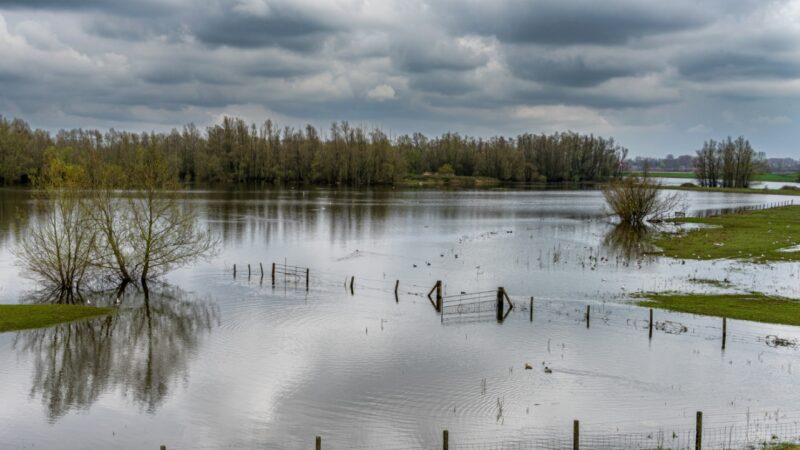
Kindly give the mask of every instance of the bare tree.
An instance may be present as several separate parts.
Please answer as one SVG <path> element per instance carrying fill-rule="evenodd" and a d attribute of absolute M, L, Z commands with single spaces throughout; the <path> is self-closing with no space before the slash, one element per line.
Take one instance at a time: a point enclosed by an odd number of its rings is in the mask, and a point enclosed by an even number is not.
<path fill-rule="evenodd" d="M 212 254 L 216 249 L 217 243 L 210 231 L 199 228 L 196 214 L 189 204 L 178 201 L 177 191 L 179 187 L 170 171 L 170 165 L 156 148 L 144 148 L 138 152 L 132 183 L 133 192 L 128 201 L 130 212 L 130 244 L 132 248 L 132 269 L 128 273 L 138 275 L 144 285 L 149 279 L 157 278 L 173 268 Z"/>
<path fill-rule="evenodd" d="M 683 197 L 679 192 L 668 193 L 662 189 L 660 185 L 646 178 L 632 177 L 627 177 L 622 180 L 610 183 L 603 188 L 603 194 L 609 207 L 620 218 L 621 222 L 631 225 L 642 225 L 646 220 L 663 215 L 676 209 L 683 202 Z"/>
<path fill-rule="evenodd" d="M 55 193 L 46 200 L 43 216 L 32 225 L 15 250 L 16 256 L 21 260 L 25 275 L 43 283 L 54 291 L 59 293 L 58 298 L 63 301 L 71 301 L 80 289 L 92 270 L 96 234 L 93 228 L 88 225 L 87 217 L 78 200 L 72 196 L 61 193 Z"/>

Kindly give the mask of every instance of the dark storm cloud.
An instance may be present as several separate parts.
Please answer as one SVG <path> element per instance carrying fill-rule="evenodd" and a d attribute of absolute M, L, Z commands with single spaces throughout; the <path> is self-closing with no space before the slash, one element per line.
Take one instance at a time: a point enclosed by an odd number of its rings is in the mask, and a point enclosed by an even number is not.
<path fill-rule="evenodd" d="M 787 79 L 800 79 L 800 60 L 777 56 L 773 54 L 764 52 L 754 53 L 741 52 L 735 49 L 713 52 L 707 52 L 689 55 L 677 59 L 676 65 L 680 72 L 685 78 L 702 81 L 733 79 L 753 79 L 764 78 Z"/>
<path fill-rule="evenodd" d="M 207 18 L 200 20 L 192 26 L 192 33 L 205 44 L 247 48 L 253 48 L 265 46 L 274 46 L 285 47 L 299 51 L 309 51 L 319 46 L 327 35 L 335 31 L 335 27 L 323 21 L 321 17 L 290 9 L 271 10 L 265 17 L 239 14 L 233 11 L 224 11 Z"/>
<path fill-rule="evenodd" d="M 532 1 L 522 0 L 503 0 L 495 2 L 468 2 L 460 7 L 454 2 L 444 2 L 447 9 L 456 12 L 453 25 L 461 31 L 492 35 L 503 41 L 518 43 L 538 43 L 555 45 L 572 44 L 587 44 L 597 45 L 620 44 L 634 38 L 695 28 L 707 23 L 711 18 L 701 10 L 685 7 L 679 2 L 624 1 L 614 0 L 599 2 L 588 0 L 571 1 L 547 0 Z"/>
<path fill-rule="evenodd" d="M 144 17 L 175 10 L 175 4 L 162 2 L 155 0 L 43 0 L 0 0 L 0 9 L 71 11 L 101 11 L 115 14 L 134 15 Z"/>
<path fill-rule="evenodd" d="M 547 84 L 577 87 L 586 87 L 596 85 L 613 78 L 625 76 L 631 76 L 643 71 L 643 68 L 627 67 L 601 61 L 591 62 L 582 56 L 560 57 L 556 58 L 533 55 L 516 59 L 509 63 L 511 70 L 519 77 Z"/>

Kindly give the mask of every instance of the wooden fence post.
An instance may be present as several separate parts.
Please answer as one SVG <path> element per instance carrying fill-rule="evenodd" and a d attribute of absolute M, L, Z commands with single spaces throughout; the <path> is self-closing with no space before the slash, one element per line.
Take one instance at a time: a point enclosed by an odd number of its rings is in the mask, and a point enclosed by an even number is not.
<path fill-rule="evenodd" d="M 306 291 L 309 291 L 309 279 L 310 269 L 308 268 L 306 268 Z"/>
<path fill-rule="evenodd" d="M 236 264 L 233 264 L 233 276 L 235 280 L 236 277 Z"/>
<path fill-rule="evenodd" d="M 251 266 L 248 262 L 248 280 L 251 276 Z"/>
<path fill-rule="evenodd" d="M 442 282 L 441 280 L 437 280 L 436 285 L 436 308 L 438 312 L 442 313 L 443 311 L 443 303 L 442 286 Z"/>
<path fill-rule="evenodd" d="M 399 297 L 398 293 L 399 285 L 399 280 L 396 280 L 394 291 L 396 302 L 400 303 L 399 302 Z"/>
<path fill-rule="evenodd" d="M 272 284 L 273 288 L 275 285 L 276 265 L 276 264 L 274 261 L 272 264 L 272 273 L 271 271 Z"/>
<path fill-rule="evenodd" d="M 697 410 L 696 417 L 696 433 L 695 446 L 695 450 L 702 450 L 702 412 Z"/>
<path fill-rule="evenodd" d="M 723 316 L 722 333 L 722 349 L 723 351 L 726 347 L 727 324 L 727 319 Z"/>
<path fill-rule="evenodd" d="M 315 443 L 315 449 L 317 450 L 321 450 L 321 438 L 320 436 L 316 436 Z"/>
<path fill-rule="evenodd" d="M 261 278 L 263 279 L 264 276 L 263 263 L 260 262 L 259 264 L 260 266 Z"/>
<path fill-rule="evenodd" d="M 649 339 L 652 339 L 653 331 L 653 311 L 652 307 L 649 311 Z"/>
<path fill-rule="evenodd" d="M 448 430 L 444 430 L 443 433 L 443 450 L 449 450 L 449 434 Z"/>
<path fill-rule="evenodd" d="M 504 315 L 504 287 L 498 287 L 497 294 L 497 307 L 496 305 L 497 313 L 497 321 L 502 322 Z"/>
<path fill-rule="evenodd" d="M 586 324 L 587 330 L 590 326 L 590 305 L 587 305 L 586 310 Z"/>
<path fill-rule="evenodd" d="M 532 295 L 530 298 L 530 306 L 529 310 L 530 318 L 530 322 L 532 322 L 533 318 L 533 306 L 534 298 Z"/>
<path fill-rule="evenodd" d="M 350 285 L 351 296 L 352 295 L 354 295 L 354 276 L 351 276 Z"/>
<path fill-rule="evenodd" d="M 574 420 L 573 425 L 573 450 L 579 450 L 580 447 L 579 442 L 579 422 L 578 420 Z"/>
<path fill-rule="evenodd" d="M 166 445 L 161 445 L 160 448 L 160 450 L 165 450 L 167 449 Z"/>

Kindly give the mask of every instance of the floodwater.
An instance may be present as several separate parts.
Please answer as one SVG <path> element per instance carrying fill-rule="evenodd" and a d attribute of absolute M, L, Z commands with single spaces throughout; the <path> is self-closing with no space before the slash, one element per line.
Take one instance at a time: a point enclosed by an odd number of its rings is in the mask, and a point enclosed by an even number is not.
<path fill-rule="evenodd" d="M 755 291 L 800 297 L 800 263 L 761 265 L 726 261 L 697 262 L 638 256 L 605 214 L 602 196 L 598 191 L 423 191 L 241 190 L 237 191 L 190 191 L 185 196 L 223 241 L 219 256 L 173 272 L 147 299 L 130 290 L 117 316 L 31 331 L 0 333 L 0 448 L 196 448 L 312 448 L 315 436 L 323 436 L 323 448 L 440 448 L 442 429 L 449 429 L 451 445 L 502 448 L 548 438 L 555 449 L 570 441 L 573 419 L 580 419 L 583 441 L 617 447 L 611 437 L 630 433 L 629 445 L 688 447 L 697 411 L 704 411 L 706 443 L 752 437 L 778 424 L 796 437 L 800 432 L 799 355 L 800 329 L 729 320 L 726 350 L 721 349 L 721 319 L 656 311 L 652 340 L 648 336 L 648 310 L 631 305 L 630 294 L 640 290 Z M 11 253 L 32 203 L 25 191 L 0 190 L 0 303 L 28 302 L 35 285 L 22 277 Z M 786 197 L 686 192 L 689 213 L 784 201 Z M 310 268 L 309 290 L 304 278 L 278 274 L 272 287 L 272 262 Z M 501 323 L 496 318 L 494 298 L 498 286 L 503 286 L 515 306 Z M 439 315 L 425 296 L 438 279 L 444 284 L 445 312 Z M 728 280 L 724 289 L 692 279 Z"/>

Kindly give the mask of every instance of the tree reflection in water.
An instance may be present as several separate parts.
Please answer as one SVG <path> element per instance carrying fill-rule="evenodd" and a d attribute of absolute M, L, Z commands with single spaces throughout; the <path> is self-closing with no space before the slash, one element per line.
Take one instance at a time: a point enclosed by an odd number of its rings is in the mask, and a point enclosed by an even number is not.
<path fill-rule="evenodd" d="M 620 223 L 608 232 L 603 241 L 603 246 L 614 252 L 619 256 L 628 260 L 635 260 L 650 256 L 658 249 L 650 242 L 650 236 L 656 231 L 652 226 L 646 225 L 633 225 L 626 223 Z"/>
<path fill-rule="evenodd" d="M 172 286 L 159 286 L 157 290 L 145 287 L 135 292 L 120 292 L 120 309 L 117 314 L 103 318 L 69 323 L 48 328 L 20 332 L 15 336 L 14 347 L 18 353 L 30 353 L 33 357 L 31 397 L 40 397 L 46 407 L 49 420 L 53 422 L 71 411 L 89 409 L 104 393 L 117 389 L 126 397 L 149 413 L 154 413 L 165 400 L 175 385 L 188 377 L 188 367 L 204 336 L 220 323 L 218 307 L 207 301 L 189 300 L 186 292 Z M 116 295 L 106 296 L 105 302 L 114 303 Z"/>

